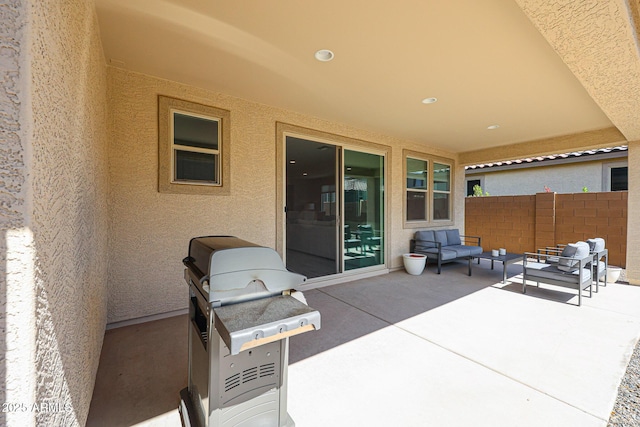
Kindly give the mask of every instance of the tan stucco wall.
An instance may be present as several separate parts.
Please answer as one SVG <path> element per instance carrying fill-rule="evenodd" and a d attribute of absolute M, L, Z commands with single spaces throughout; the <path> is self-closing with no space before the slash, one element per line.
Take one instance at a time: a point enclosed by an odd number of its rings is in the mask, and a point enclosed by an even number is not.
<path fill-rule="evenodd" d="M 627 278 L 630 283 L 640 285 L 640 192 L 640 159 L 640 141 L 636 141 L 628 144 L 629 150 L 629 155 L 628 159 L 629 167 L 628 171 L 629 185 L 630 190 L 628 194 L 628 212 L 627 235 Z"/>
<path fill-rule="evenodd" d="M 35 349 L 33 279 L 33 264 L 29 262 L 33 252 L 33 243 L 28 225 L 27 175 L 25 169 L 29 160 L 28 145 L 28 126 L 22 125 L 29 115 L 25 104 L 28 98 L 26 81 L 28 75 L 24 65 L 26 55 L 28 51 L 26 36 L 27 7 L 21 0 L 8 1 L 2 12 L 0 24 L 0 110 L 0 337 L 0 402 L 16 402 L 33 401 L 35 382 L 33 356 Z M 23 426 L 33 422 L 33 415 L 0 412 L 0 425 L 19 425 L 24 421 Z"/>
<path fill-rule="evenodd" d="M 187 254 L 189 238 L 200 235 L 229 234 L 270 247 L 276 247 L 276 122 L 282 122 L 392 147 L 389 178 L 385 191 L 390 200 L 389 227 L 391 268 L 401 267 L 401 254 L 408 251 L 413 229 L 403 229 L 402 216 L 404 202 L 402 149 L 406 148 L 455 159 L 451 153 L 426 148 L 419 144 L 349 127 L 288 111 L 173 82 L 109 67 L 109 101 L 112 125 L 109 153 L 110 186 L 109 197 L 110 238 L 109 253 L 109 298 L 108 321 L 114 322 L 186 308 L 187 293 L 182 274 L 184 268 L 181 261 Z M 159 94 L 213 106 L 231 111 L 231 194 L 227 196 L 213 196 L 162 194 L 157 192 L 158 133 L 157 98 Z M 463 195 L 456 199 L 456 218 L 462 226 Z M 456 183 L 464 183 L 462 168 L 458 168 L 459 177 Z"/>
<path fill-rule="evenodd" d="M 3 16 L 3 22 L 14 25 L 11 37 L 18 41 L 10 53 L 2 49 L 4 55 L 19 57 L 13 78 L 5 81 L 16 85 L 18 90 L 10 89 L 9 103 L 3 98 L 0 112 L 10 112 L 11 143 L 2 161 L 3 178 L 0 196 L 9 200 L 9 221 L 3 216 L 3 244 L 0 250 L 6 260 L 6 273 L 1 271 L 7 282 L 6 300 L 7 324 L 0 332 L 8 338 L 0 353 L 7 356 L 1 365 L 6 368 L 2 389 L 7 389 L 2 401 L 24 405 L 24 409 L 0 414 L 0 424 L 13 426 L 58 425 L 83 426 L 88 413 L 106 321 L 107 216 L 107 156 L 106 71 L 93 2 L 81 0 L 13 1 L 8 9 L 17 12 L 11 18 Z M 44 403 L 55 410 L 38 410 Z M 6 170 L 11 171 L 11 179 L 4 180 Z"/>

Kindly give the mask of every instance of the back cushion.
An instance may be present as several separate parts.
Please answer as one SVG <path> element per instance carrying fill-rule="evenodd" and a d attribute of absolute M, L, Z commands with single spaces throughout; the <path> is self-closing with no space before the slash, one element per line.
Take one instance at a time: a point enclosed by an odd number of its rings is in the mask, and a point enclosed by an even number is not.
<path fill-rule="evenodd" d="M 448 245 L 460 245 L 462 244 L 460 236 L 459 231 L 458 229 L 452 229 L 450 230 L 446 230 L 447 239 Z"/>
<path fill-rule="evenodd" d="M 577 268 L 580 259 L 587 257 L 589 254 L 589 245 L 585 242 L 579 241 L 581 242 L 572 243 L 568 244 L 563 250 L 561 256 L 569 258 L 562 258 L 559 260 L 558 267 L 561 270 L 566 271 L 570 271 Z"/>
<path fill-rule="evenodd" d="M 577 250 L 575 255 L 574 256 L 575 260 L 579 260 L 588 256 L 590 252 L 590 249 L 588 243 L 582 241 L 578 241 L 577 243 L 576 241 Z"/>
<path fill-rule="evenodd" d="M 605 249 L 605 243 L 604 239 L 600 238 L 596 238 L 592 239 L 588 239 L 587 242 L 589 246 L 591 252 L 599 252 Z"/>
<path fill-rule="evenodd" d="M 426 230 L 422 231 L 416 231 L 414 235 L 414 239 L 416 240 L 416 250 L 426 249 L 428 248 L 432 248 L 436 246 L 434 242 L 435 240 L 434 232 L 431 230 Z"/>
<path fill-rule="evenodd" d="M 440 243 L 441 243 L 442 246 L 446 246 L 448 243 L 446 230 L 436 230 L 435 232 L 434 230 L 435 240 Z"/>
<path fill-rule="evenodd" d="M 571 270 L 576 263 L 574 258 L 578 250 L 577 244 L 570 243 L 566 246 L 565 246 L 561 254 L 561 257 L 568 257 L 566 258 L 560 258 L 558 264 L 558 268 L 562 270 L 567 271 Z"/>

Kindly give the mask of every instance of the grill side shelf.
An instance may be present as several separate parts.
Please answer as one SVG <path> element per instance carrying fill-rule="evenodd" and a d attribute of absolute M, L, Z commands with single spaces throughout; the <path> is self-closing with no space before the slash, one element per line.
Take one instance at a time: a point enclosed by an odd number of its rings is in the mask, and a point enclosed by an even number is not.
<path fill-rule="evenodd" d="M 233 356 L 242 351 L 312 330 L 320 329 L 320 313 L 294 298 L 287 295 L 275 296 L 277 297 L 266 298 L 214 308 L 215 316 L 215 328 Z"/>

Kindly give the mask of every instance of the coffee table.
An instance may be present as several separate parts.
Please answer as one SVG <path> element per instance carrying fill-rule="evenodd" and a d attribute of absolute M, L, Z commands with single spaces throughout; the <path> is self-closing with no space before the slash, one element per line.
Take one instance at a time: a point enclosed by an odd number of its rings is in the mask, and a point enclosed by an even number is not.
<path fill-rule="evenodd" d="M 497 261 L 502 262 L 503 266 L 503 277 L 502 284 L 506 283 L 507 277 L 507 265 L 512 264 L 523 259 L 523 255 L 521 254 L 508 253 L 504 255 L 492 256 L 490 250 L 474 256 L 476 258 L 482 259 L 486 259 L 491 261 L 491 269 L 494 270 L 494 262 Z"/>

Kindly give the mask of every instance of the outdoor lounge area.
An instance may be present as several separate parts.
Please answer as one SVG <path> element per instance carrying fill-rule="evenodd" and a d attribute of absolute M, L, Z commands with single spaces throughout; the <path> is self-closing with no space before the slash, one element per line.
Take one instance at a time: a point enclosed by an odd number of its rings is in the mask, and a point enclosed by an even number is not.
<path fill-rule="evenodd" d="M 640 335 L 640 287 L 617 283 L 602 288 L 597 298 L 585 298 L 580 309 L 571 304 L 557 304 L 577 299 L 576 294 L 542 288 L 520 293 L 522 265 L 509 265 L 509 282 L 501 284 L 501 274 L 484 261 L 467 277 L 464 263 L 446 264 L 440 276 L 427 271 L 416 277 L 399 270 L 387 275 L 304 292 L 310 305 L 322 312 L 323 324 L 321 330 L 291 338 L 288 410 L 298 427 L 351 426 L 577 426 L 606 426 L 627 364 Z M 179 426 L 178 391 L 186 385 L 186 315 L 107 331 L 87 426 Z"/>
<path fill-rule="evenodd" d="M 207 0 L 13 0 L 2 3 L 0 117 L 3 140 L 0 158 L 0 398 L 8 406 L 0 414 L 0 427 L 175 425 L 181 388 L 200 399 L 209 388 L 190 379 L 211 379 L 203 349 L 213 355 L 215 322 L 253 324 L 235 303 L 269 304 L 271 299 L 301 305 L 290 290 L 300 288 L 324 320 L 318 332 L 312 322 L 279 323 L 285 316 L 266 322 L 275 335 L 248 334 L 266 358 L 279 355 L 278 372 L 261 376 L 261 387 L 237 394 L 249 399 L 284 393 L 279 379 L 289 377 L 289 412 L 298 426 L 514 425 L 603 425 L 627 359 L 640 333 L 637 296 L 640 276 L 640 3 L 616 0 L 550 2 L 534 0 L 387 2 L 330 1 L 214 2 Z M 204 276 L 229 273 L 224 269 L 194 276 L 201 300 L 185 282 L 190 242 L 196 237 L 233 237 L 275 252 L 289 272 L 300 277 L 285 290 L 234 274 L 212 289 Z M 608 273 L 618 267 L 629 285 L 606 285 L 587 293 L 585 275 L 571 288 L 534 280 L 524 284 L 518 255 L 596 237 L 606 240 Z M 425 272 L 415 276 L 404 271 L 412 237 L 420 230 L 435 232 L 426 239 Z M 200 341 L 197 375 L 189 377 L 186 369 L 187 335 Z M 467 168 L 482 165 L 472 177 L 483 190 L 481 198 L 470 195 Z M 264 342 L 282 334 L 291 339 L 291 370 L 285 370 L 287 340 Z M 229 316 L 212 316 L 226 291 Z M 237 402 L 213 392 L 221 412 Z M 511 184 L 489 195 L 501 174 Z M 452 240 L 435 239 L 442 230 L 459 230 Z M 278 424 L 291 424 L 279 403 Z M 257 259 L 241 253 L 234 267 Z M 524 188 L 532 190 L 507 195 L 505 188 Z M 225 338 L 245 330 L 228 327 Z M 194 327 L 188 329 L 183 320 L 187 312 Z M 553 169 L 543 159 L 558 158 Z M 303 328 L 305 337 L 288 335 Z M 526 173 L 537 162 L 535 177 Z"/>

